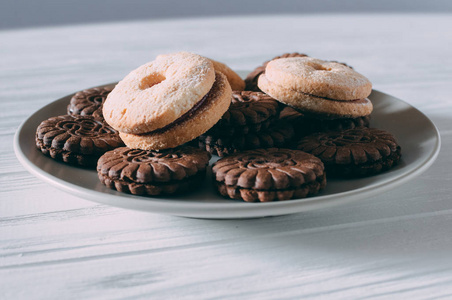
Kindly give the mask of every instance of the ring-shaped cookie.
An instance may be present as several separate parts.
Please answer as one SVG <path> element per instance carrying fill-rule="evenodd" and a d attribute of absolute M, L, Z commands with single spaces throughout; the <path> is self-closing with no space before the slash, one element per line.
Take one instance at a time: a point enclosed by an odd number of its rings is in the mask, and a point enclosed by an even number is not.
<path fill-rule="evenodd" d="M 209 58 L 209 59 L 212 63 L 214 67 L 215 71 L 219 71 L 225 75 L 233 91 L 243 91 L 245 87 L 245 81 L 234 71 L 228 66 L 227 65 L 223 63 Z M 167 55 L 169 54 L 163 54 L 159 56 L 162 57 Z"/>
<path fill-rule="evenodd" d="M 108 124 L 120 132 L 134 134 L 140 134 L 150 132 L 164 127 L 177 119 L 195 106 L 210 90 L 215 80 L 215 74 L 213 63 L 208 59 L 196 54 L 185 52 L 180 52 L 173 54 L 159 56 L 153 61 L 137 68 L 120 81 L 108 96 L 103 107 L 103 115 Z"/>
<path fill-rule="evenodd" d="M 350 68 L 340 63 L 325 61 L 310 57 L 293 57 L 291 58 L 283 58 L 274 60 L 268 63 L 265 70 L 265 75 L 268 81 L 276 85 L 284 87 L 285 89 L 292 90 L 319 97 L 329 98 L 328 99 L 345 101 L 349 100 L 364 99 L 370 95 L 372 88 L 371 82 L 364 76 Z M 261 89 L 261 83 L 258 84 Z"/>
<path fill-rule="evenodd" d="M 196 109 L 191 111 L 187 114 L 165 127 L 145 134 L 129 134 L 122 132 L 119 133 L 120 137 L 128 147 L 146 150 L 156 150 L 172 148 L 176 147 L 190 141 L 204 133 L 217 123 L 220 118 L 228 109 L 231 102 L 232 92 L 229 84 L 225 75 L 216 71 L 216 79 L 212 88 L 207 94 L 201 105 Z"/>
<path fill-rule="evenodd" d="M 304 112 L 320 114 L 330 118 L 355 118 L 369 115 L 372 112 L 373 108 L 372 102 L 367 98 L 359 99 L 352 101 L 343 101 L 328 99 L 307 94 L 283 87 L 269 82 L 266 76 L 268 74 L 262 74 L 259 78 L 259 86 L 269 95 L 288 105 Z"/>

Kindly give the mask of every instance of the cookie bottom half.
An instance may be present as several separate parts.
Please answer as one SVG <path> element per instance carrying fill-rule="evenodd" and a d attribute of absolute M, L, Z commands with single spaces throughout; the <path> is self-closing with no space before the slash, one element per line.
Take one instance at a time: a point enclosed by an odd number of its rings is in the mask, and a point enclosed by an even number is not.
<path fill-rule="evenodd" d="M 38 140 L 37 143 L 38 149 L 45 155 L 51 157 L 51 158 L 65 163 L 71 165 L 95 169 L 97 162 L 101 155 L 102 154 L 96 155 L 80 154 L 69 151 L 67 151 L 50 147 L 46 147 L 42 142 L 43 141 Z"/>
<path fill-rule="evenodd" d="M 113 179 L 98 172 L 98 176 L 102 184 L 110 188 L 118 191 L 135 195 L 144 195 L 151 196 L 180 194 L 193 191 L 202 184 L 205 178 L 205 170 L 195 175 L 179 181 L 146 183 L 138 183 L 117 179 Z"/>
<path fill-rule="evenodd" d="M 294 128 L 287 122 L 278 122 L 275 126 L 271 126 L 266 130 L 254 133 L 250 133 L 242 135 L 230 135 L 232 136 L 217 135 L 213 132 L 211 136 L 209 132 L 201 136 L 197 139 L 199 148 L 207 150 L 209 153 L 223 157 L 242 151 L 262 148 L 283 147 L 294 137 Z"/>
<path fill-rule="evenodd" d="M 401 148 L 398 146 L 396 151 L 391 153 L 388 157 L 385 157 L 377 161 L 361 164 L 352 164 L 354 163 L 347 164 L 331 164 L 325 163 L 325 169 L 328 173 L 328 176 L 335 177 L 363 177 L 378 174 L 388 170 L 397 165 L 400 160 L 401 156 Z"/>
<path fill-rule="evenodd" d="M 316 181 L 306 183 L 296 188 L 277 190 L 263 190 L 244 188 L 237 186 L 229 186 L 222 182 L 215 182 L 215 185 L 219 193 L 223 196 L 233 199 L 242 200 L 248 202 L 263 202 L 278 201 L 294 199 L 304 198 L 318 194 L 320 190 L 326 186 L 326 177 L 325 174 L 317 178 Z"/>

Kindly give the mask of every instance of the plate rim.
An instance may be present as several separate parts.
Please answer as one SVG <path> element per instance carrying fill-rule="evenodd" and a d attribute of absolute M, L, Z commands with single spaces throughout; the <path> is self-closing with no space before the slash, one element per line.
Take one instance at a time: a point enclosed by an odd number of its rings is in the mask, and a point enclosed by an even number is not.
<path fill-rule="evenodd" d="M 291 214 L 329 206 L 333 206 L 353 201 L 365 195 L 372 196 L 380 192 L 385 192 L 398 186 L 421 174 L 431 166 L 438 156 L 441 148 L 441 137 L 438 129 L 431 119 L 415 107 L 403 100 L 375 89 L 371 93 L 377 93 L 397 99 L 424 116 L 433 128 L 435 135 L 435 144 L 432 151 L 421 164 L 406 173 L 402 173 L 395 178 L 391 177 L 373 184 L 342 192 L 327 195 L 323 195 L 285 201 L 263 202 L 251 203 L 233 200 L 229 203 L 221 202 L 208 203 L 204 202 L 196 202 L 173 199 L 169 200 L 156 197 L 146 197 L 116 192 L 119 194 L 108 194 L 78 185 L 59 178 L 45 171 L 33 163 L 25 154 L 21 148 L 20 137 L 27 122 L 31 121 L 34 116 L 57 102 L 67 98 L 76 93 L 64 96 L 49 103 L 35 111 L 24 120 L 15 132 L 13 146 L 16 157 L 26 170 L 38 178 L 63 191 L 94 202 L 128 209 L 186 217 L 217 219 L 227 219 L 250 218 Z M 173 211 L 174 206 L 182 208 L 186 213 L 178 213 Z M 116 83 L 108 83 L 97 87 L 109 86 Z M 292 211 L 286 209 L 294 207 L 299 208 Z M 221 212 L 212 214 L 211 210 L 217 210 Z M 126 201 L 132 205 L 123 204 L 122 201 Z M 102 197 L 110 197 L 107 201 Z M 206 204 L 211 208 L 206 209 Z M 238 214 L 236 210 L 241 210 Z M 155 211 L 148 208 L 156 209 Z"/>

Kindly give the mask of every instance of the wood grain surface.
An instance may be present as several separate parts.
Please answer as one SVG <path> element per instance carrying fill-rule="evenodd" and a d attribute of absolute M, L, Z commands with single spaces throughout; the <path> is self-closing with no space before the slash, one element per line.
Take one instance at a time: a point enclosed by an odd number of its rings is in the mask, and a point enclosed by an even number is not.
<path fill-rule="evenodd" d="M 126 299 L 130 298 L 157 299 L 368 299 L 452 299 L 452 202 L 451 198 L 452 104 L 450 93 L 452 78 L 452 14 L 370 14 L 366 15 L 334 15 L 213 18 L 163 21 L 149 21 L 0 31 L 0 299 Z M 61 97 L 82 89 L 119 80 L 131 70 L 160 54 L 182 50 L 192 51 L 226 63 L 235 70 L 251 70 L 264 61 L 285 52 L 303 52 L 315 57 L 346 62 L 371 80 L 374 88 L 404 100 L 425 113 L 440 129 L 443 149 L 434 165 L 422 175 L 395 189 L 377 196 L 340 206 L 287 216 L 242 220 L 200 220 L 137 212 L 95 204 L 60 191 L 29 174 L 18 162 L 13 151 L 13 137 L 20 123 L 39 108 Z"/>

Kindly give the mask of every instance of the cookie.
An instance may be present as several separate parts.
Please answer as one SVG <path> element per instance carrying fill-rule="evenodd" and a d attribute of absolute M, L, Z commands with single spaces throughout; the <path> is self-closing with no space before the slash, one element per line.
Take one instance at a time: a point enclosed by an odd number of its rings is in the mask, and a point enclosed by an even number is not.
<path fill-rule="evenodd" d="M 194 108 L 199 105 L 212 88 L 216 78 L 213 63 L 208 59 L 196 54 L 185 52 L 170 54 L 160 55 L 153 61 L 143 65 L 129 73 L 124 79 L 119 82 L 108 96 L 103 106 L 103 115 L 108 124 L 120 132 L 131 134 L 143 134 L 160 129 L 175 121 Z"/>
<path fill-rule="evenodd" d="M 393 135 L 388 132 L 378 129 L 365 127 L 338 131 L 332 131 L 313 134 L 303 138 L 297 143 L 297 149 L 313 154 L 322 160 L 328 175 L 346 177 L 356 177 L 372 175 L 385 171 L 393 167 L 399 162 L 401 155 L 401 149 Z"/>
<path fill-rule="evenodd" d="M 180 193 L 195 190 L 204 180 L 208 163 L 211 156 L 208 152 L 188 146 L 183 146 L 178 148 L 159 151 L 152 151 L 133 149 L 126 147 L 121 147 L 105 153 L 98 161 L 97 168 L 98 176 L 101 182 L 108 187 L 119 191 L 136 195 L 148 195 L 153 196 Z"/>
<path fill-rule="evenodd" d="M 241 91 L 233 91 L 232 96 L 232 101 L 230 107 L 222 117 L 209 132 L 214 132 L 218 135 L 223 135 L 246 134 L 250 132 L 256 132 L 268 128 L 272 120 L 278 116 L 280 109 L 280 103 L 268 95 L 259 92 Z"/>
<path fill-rule="evenodd" d="M 220 72 L 224 74 L 226 77 L 230 85 L 232 90 L 237 91 L 243 91 L 245 87 L 245 81 L 234 71 L 226 65 L 225 64 L 211 59 L 212 62 L 215 70 Z"/>
<path fill-rule="evenodd" d="M 272 60 L 279 59 L 279 58 L 296 57 L 305 57 L 308 55 L 296 52 L 295 52 L 293 53 L 285 53 L 279 56 L 277 56 L 268 61 L 264 62 L 261 66 L 257 67 L 256 69 L 249 73 L 245 79 L 245 90 L 250 91 L 262 92 L 258 86 L 257 84 L 258 80 L 258 77 L 265 72 L 266 65 Z"/>
<path fill-rule="evenodd" d="M 326 180 L 323 163 L 316 157 L 302 151 L 285 149 L 272 148 L 268 149 L 259 149 L 242 152 L 233 155 L 219 160 L 213 164 L 212 171 L 215 185 L 221 195 L 234 199 L 241 199 L 248 202 L 252 202 L 259 201 L 263 202 L 279 200 L 286 200 L 296 198 L 302 198 L 317 194 L 326 184 Z"/>
<path fill-rule="evenodd" d="M 69 104 L 67 108 L 67 113 L 71 115 L 93 116 L 99 118 L 103 118 L 102 110 L 103 104 L 109 93 L 112 91 L 113 87 L 96 87 L 77 92 L 71 99 Z"/>
<path fill-rule="evenodd" d="M 210 153 L 218 156 L 223 157 L 242 151 L 246 150 L 262 148 L 281 147 L 287 146 L 294 136 L 294 129 L 289 123 L 281 121 L 277 121 L 268 128 L 268 129 L 257 132 L 251 132 L 247 134 L 223 135 L 217 135 L 214 133 L 209 132 L 199 137 L 198 142 L 199 147 L 206 150 Z"/>
<path fill-rule="evenodd" d="M 361 127 L 369 127 L 370 120 L 370 116 L 366 116 L 354 118 L 348 118 L 326 119 L 321 118 L 316 115 L 303 114 L 288 106 L 285 106 L 280 113 L 280 118 L 292 124 L 293 125 L 296 138 L 302 137 L 317 132 L 334 131 L 358 128 Z"/>
<path fill-rule="evenodd" d="M 102 120 L 91 116 L 64 115 L 53 117 L 41 122 L 36 131 L 36 145 L 44 154 L 58 160 L 69 164 L 87 167 L 95 167 L 98 159 L 105 152 L 124 145 L 117 132 Z"/>
<path fill-rule="evenodd" d="M 369 115 L 372 111 L 373 107 L 371 101 L 367 98 L 370 94 L 372 90 L 372 85 L 367 78 L 350 68 L 339 63 L 325 61 L 309 57 L 294 57 L 274 60 L 268 63 L 264 74 L 259 76 L 258 83 L 259 88 L 274 98 L 302 112 L 308 113 L 321 114 L 333 118 L 354 118 Z"/>
<path fill-rule="evenodd" d="M 143 134 L 130 134 L 119 132 L 121 138 L 128 147 L 146 150 L 156 150 L 173 148 L 186 143 L 196 138 L 207 131 L 216 124 L 221 117 L 227 110 L 231 102 L 231 96 L 232 92 L 226 77 L 221 72 L 216 72 L 216 79 L 211 89 L 203 99 L 192 109 L 174 121 L 159 129 Z"/>

